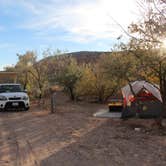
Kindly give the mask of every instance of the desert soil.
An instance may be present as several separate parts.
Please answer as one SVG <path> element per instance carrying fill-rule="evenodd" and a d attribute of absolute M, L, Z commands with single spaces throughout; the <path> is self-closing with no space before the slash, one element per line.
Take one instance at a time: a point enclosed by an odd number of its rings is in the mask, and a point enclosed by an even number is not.
<path fill-rule="evenodd" d="M 30 110 L 26 112 L 0 112 L 0 166 L 81 166 L 166 166 L 166 136 L 165 131 L 160 131 L 153 126 L 153 120 L 148 120 L 132 119 L 125 121 L 118 119 L 114 119 L 96 118 L 92 116 L 95 112 L 106 107 L 105 105 L 91 104 L 81 102 L 79 103 L 72 103 L 60 93 L 57 97 L 57 104 L 56 113 L 52 114 L 48 111 L 39 107 L 34 104 Z"/>

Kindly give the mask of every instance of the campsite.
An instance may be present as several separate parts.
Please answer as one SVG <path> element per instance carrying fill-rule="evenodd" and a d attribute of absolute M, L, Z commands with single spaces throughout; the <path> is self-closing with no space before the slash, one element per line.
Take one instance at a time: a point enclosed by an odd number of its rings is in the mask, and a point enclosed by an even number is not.
<path fill-rule="evenodd" d="M 147 112 L 147 110 L 142 110 L 142 113 L 147 113 L 151 117 L 148 119 L 141 119 L 135 115 L 137 107 L 134 109 L 129 107 L 131 110 L 133 116 L 128 119 L 122 119 L 122 117 L 110 116 L 111 113 L 119 113 L 123 116 L 123 110 L 116 110 L 118 105 L 114 104 L 109 106 L 114 106 L 113 112 L 106 103 L 92 103 L 85 101 L 71 101 L 70 99 L 62 89 L 57 89 L 55 86 L 56 92 L 54 95 L 54 100 L 52 101 L 50 96 L 41 100 L 42 104 L 37 100 L 31 100 L 31 107 L 29 111 L 15 110 L 0 111 L 0 165 L 5 166 L 17 166 L 46 165 L 53 166 L 55 165 L 62 166 L 66 165 L 67 160 L 67 166 L 75 166 L 79 165 L 84 166 L 97 165 L 95 166 L 108 165 L 106 164 L 117 166 L 123 165 L 124 166 L 134 165 L 139 166 L 143 163 L 148 166 L 157 165 L 166 165 L 166 155 L 165 151 L 166 147 L 166 129 L 166 119 L 162 119 L 163 129 L 159 129 L 153 116 L 153 112 Z M 139 94 L 144 90 L 150 88 L 152 93 L 160 99 L 160 93 L 148 83 L 144 81 L 138 81 L 132 84 L 133 90 Z M 0 73 L 1 80 L 9 78 L 9 82 L 13 79 L 15 82 L 17 73 L 9 73 L 2 72 L 2 74 Z M 121 89 L 124 94 L 124 103 L 127 104 L 128 97 L 134 101 L 130 96 L 131 92 L 129 88 L 127 91 L 128 85 Z M 54 108 L 53 112 L 50 103 L 55 102 Z M 147 97 L 149 101 L 149 96 L 144 95 L 143 98 Z M 147 100 L 141 100 L 145 102 L 148 107 Z M 157 111 L 157 115 L 161 114 Z M 9 74 L 13 76 L 9 77 Z M 105 113 L 102 112 L 104 109 Z M 138 97 L 139 100 L 140 95 Z"/>
<path fill-rule="evenodd" d="M 165 151 L 166 147 L 166 143 L 165 134 L 156 128 L 152 119 L 132 119 L 125 121 L 119 119 L 103 118 L 96 118 L 92 116 L 98 109 L 105 109 L 106 105 L 82 103 L 71 103 L 65 95 L 58 92 L 57 97 L 57 112 L 53 114 L 48 110 L 39 109 L 34 102 L 31 109 L 29 112 L 0 112 L 0 122 L 1 124 L 0 128 L 1 132 L 0 138 L 0 165 L 4 166 L 19 165 L 27 166 L 32 165 L 54 166 L 55 164 L 59 166 L 78 166 L 76 165 L 87 166 L 94 165 L 99 166 L 103 165 L 126 166 L 134 165 L 139 166 L 143 164 L 148 166 L 157 165 L 164 166 L 166 163 L 166 155 Z M 139 128 L 139 131 L 135 130 Z"/>
<path fill-rule="evenodd" d="M 0 166 L 166 166 L 166 0 L 51 0 L 0 0 Z"/>

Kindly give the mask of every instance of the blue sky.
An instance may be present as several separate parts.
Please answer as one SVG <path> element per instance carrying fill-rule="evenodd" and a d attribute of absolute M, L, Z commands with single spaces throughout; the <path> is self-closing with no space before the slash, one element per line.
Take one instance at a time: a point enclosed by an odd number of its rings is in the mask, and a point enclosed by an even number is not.
<path fill-rule="evenodd" d="M 113 19 L 120 23 L 123 27 L 127 29 L 127 27 L 138 15 L 136 11 L 136 4 L 134 0 L 94 0 L 0 0 L 0 69 L 7 65 L 11 65 L 17 63 L 17 53 L 22 54 L 29 50 L 33 50 L 37 52 L 39 58 L 42 58 L 42 52 L 47 49 L 56 50 L 56 49 L 67 50 L 70 52 L 75 51 L 109 51 L 114 44 L 117 43 L 117 37 L 123 34 L 122 40 L 126 40 L 126 36 L 118 25 L 113 20 Z"/>

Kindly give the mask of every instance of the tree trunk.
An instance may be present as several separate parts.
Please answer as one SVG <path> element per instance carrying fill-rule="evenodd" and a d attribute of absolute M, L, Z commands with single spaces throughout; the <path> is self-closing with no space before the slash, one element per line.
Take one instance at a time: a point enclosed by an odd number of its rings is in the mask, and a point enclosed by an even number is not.
<path fill-rule="evenodd" d="M 104 101 L 104 93 L 103 89 L 100 89 L 98 95 L 98 101 L 99 103 L 103 103 Z"/>
<path fill-rule="evenodd" d="M 98 100 L 99 103 L 103 103 L 103 98 L 100 94 Z"/>
<path fill-rule="evenodd" d="M 165 71 L 162 70 L 162 60 L 159 64 L 159 77 L 160 87 L 160 91 L 162 99 L 163 105 L 162 111 L 159 117 L 160 118 L 157 118 L 156 122 L 159 127 L 159 128 L 163 128 L 162 123 L 163 117 L 166 116 L 166 75 Z"/>
<path fill-rule="evenodd" d="M 72 87 L 69 87 L 70 98 L 73 102 L 75 99 L 75 97 L 74 92 Z"/>

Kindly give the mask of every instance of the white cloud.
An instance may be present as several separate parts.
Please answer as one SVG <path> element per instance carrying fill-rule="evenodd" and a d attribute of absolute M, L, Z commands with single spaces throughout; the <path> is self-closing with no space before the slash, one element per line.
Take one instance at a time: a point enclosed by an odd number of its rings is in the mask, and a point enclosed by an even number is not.
<path fill-rule="evenodd" d="M 90 0 L 80 1 L 76 0 L 72 1 L 68 1 L 74 3 L 64 3 L 64 1 L 50 0 L 44 3 L 31 0 L 32 1 L 22 1 L 22 5 L 33 13 L 33 18 L 23 23 L 22 27 L 24 28 L 33 29 L 38 31 L 38 37 L 47 37 L 50 31 L 55 31 L 58 29 L 65 31 L 67 35 L 61 37 L 67 40 L 73 40 L 81 42 L 84 42 L 98 39 L 102 39 L 115 38 L 122 34 L 122 29 L 111 19 L 113 18 L 125 28 L 136 18 L 136 14 L 134 14 L 135 10 L 136 10 L 136 6 L 133 0 L 128 0 L 124 1 L 120 0 Z"/>
<path fill-rule="evenodd" d="M 4 65 L 0 64 L 0 71 L 2 71 L 7 67 L 13 67 L 15 65 L 7 64 L 2 64 Z"/>
<path fill-rule="evenodd" d="M 2 71 L 4 69 L 5 65 L 1 65 L 0 63 L 0 71 Z"/>

